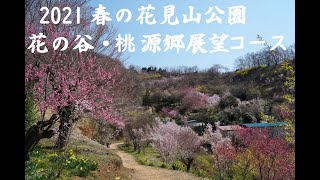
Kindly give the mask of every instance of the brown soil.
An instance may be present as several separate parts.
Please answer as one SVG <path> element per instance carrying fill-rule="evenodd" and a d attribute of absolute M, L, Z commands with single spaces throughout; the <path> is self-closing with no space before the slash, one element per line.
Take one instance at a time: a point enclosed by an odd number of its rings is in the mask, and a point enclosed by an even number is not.
<path fill-rule="evenodd" d="M 114 151 L 114 153 L 121 157 L 123 164 L 123 166 L 132 170 L 130 174 L 130 179 L 137 180 L 197 180 L 203 179 L 205 178 L 200 178 L 193 175 L 189 173 L 178 171 L 171 170 L 148 166 L 146 166 L 138 164 L 133 156 L 120 150 L 119 150 L 117 146 L 122 143 L 115 143 L 110 145 L 110 149 Z"/>

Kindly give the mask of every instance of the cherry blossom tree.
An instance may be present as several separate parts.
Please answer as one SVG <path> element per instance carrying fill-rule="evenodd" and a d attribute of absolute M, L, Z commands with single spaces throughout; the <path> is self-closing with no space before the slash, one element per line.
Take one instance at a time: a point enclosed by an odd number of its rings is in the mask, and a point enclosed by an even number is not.
<path fill-rule="evenodd" d="M 142 128 L 138 128 L 140 129 L 135 129 L 131 130 L 133 131 L 133 137 L 134 135 L 133 142 L 134 145 L 136 150 L 137 148 L 138 152 L 139 154 L 140 152 L 140 150 L 143 145 L 147 139 L 146 134 L 143 130 Z"/>
<path fill-rule="evenodd" d="M 204 142 L 211 144 L 211 146 L 215 146 L 213 145 L 217 143 L 217 142 L 222 140 L 223 138 L 221 133 L 219 129 L 217 129 L 217 130 L 213 132 L 213 128 L 211 124 L 208 123 L 205 129 L 202 137 Z M 214 124 L 217 126 L 220 124 L 218 123 Z"/>
<path fill-rule="evenodd" d="M 181 101 L 181 106 L 184 111 L 190 111 L 198 109 L 206 108 L 208 104 L 207 101 L 208 96 L 205 95 L 194 90 L 196 89 L 192 88 L 183 88 L 181 91 L 182 98 Z"/>
<path fill-rule="evenodd" d="M 160 121 L 158 121 L 156 126 L 153 129 L 151 133 L 152 143 L 152 145 L 155 149 L 160 155 L 162 161 L 169 163 L 177 159 L 178 155 L 178 140 L 177 138 L 180 127 L 179 125 L 178 125 L 174 122 L 170 122 L 170 121 L 165 123 Z"/>
<path fill-rule="evenodd" d="M 150 134 L 151 130 L 151 126 L 155 123 L 155 120 L 152 115 L 151 112 L 137 111 L 131 111 L 129 114 L 128 112 L 124 121 L 124 125 L 123 129 L 124 137 L 126 138 L 127 142 L 132 142 L 134 150 L 140 152 L 141 148 L 142 147 L 144 151 L 144 146 L 150 143 L 151 136 Z"/>
<path fill-rule="evenodd" d="M 207 98 L 207 102 L 209 106 L 217 106 L 219 104 L 221 97 L 219 95 L 215 94 L 214 95 Z"/>
<path fill-rule="evenodd" d="M 169 163 L 174 161 L 178 159 L 186 165 L 186 170 L 189 171 L 196 154 L 199 150 L 202 142 L 199 136 L 188 126 L 178 126 L 175 122 L 171 121 L 165 123 L 158 121 L 157 126 L 153 128 L 152 133 L 151 131 L 152 144 L 155 149 L 160 155 L 161 159 L 165 162 Z"/>
<path fill-rule="evenodd" d="M 190 169 L 193 161 L 196 155 L 200 148 L 200 146 L 202 142 L 200 138 L 195 131 L 194 131 L 188 126 L 183 126 L 185 127 L 180 127 L 179 132 L 177 137 L 178 141 L 178 149 L 179 157 L 182 163 L 184 163 L 186 167 L 186 168 L 187 173 Z"/>

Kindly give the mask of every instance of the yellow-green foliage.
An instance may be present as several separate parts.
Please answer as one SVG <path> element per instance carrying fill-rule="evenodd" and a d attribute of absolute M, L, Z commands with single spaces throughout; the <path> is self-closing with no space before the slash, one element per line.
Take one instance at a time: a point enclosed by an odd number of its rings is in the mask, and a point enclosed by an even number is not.
<path fill-rule="evenodd" d="M 266 115 L 262 112 L 260 112 L 259 116 L 260 114 L 260 119 L 263 121 L 265 121 L 269 123 L 273 123 L 275 120 L 273 116 Z"/>
<path fill-rule="evenodd" d="M 157 73 L 153 73 L 155 74 L 146 74 L 142 76 L 141 75 L 141 79 L 145 80 L 150 79 L 158 79 L 162 77 L 161 74 Z"/>
<path fill-rule="evenodd" d="M 197 155 L 193 163 L 193 167 L 195 167 L 191 169 L 191 172 L 195 172 L 193 173 L 199 176 L 208 177 L 209 177 L 213 175 L 214 174 L 213 159 L 209 154 L 201 154 Z"/>
<path fill-rule="evenodd" d="M 249 71 L 250 73 L 250 68 L 246 68 L 246 69 L 236 71 L 236 75 L 240 76 L 244 76 L 248 75 Z"/>
<path fill-rule="evenodd" d="M 238 154 L 234 161 L 233 165 L 232 166 L 232 171 L 234 175 L 233 178 L 234 180 L 253 179 L 254 179 L 255 174 L 254 169 L 254 158 L 252 155 L 251 151 L 248 149 L 247 150 L 243 152 Z"/>
<path fill-rule="evenodd" d="M 171 164 L 171 168 L 174 170 L 184 171 L 185 169 L 185 168 L 184 164 L 180 161 L 175 161 L 175 162 Z"/>
<path fill-rule="evenodd" d="M 295 97 L 294 99 L 293 95 L 289 94 L 286 94 L 282 96 L 283 99 L 289 103 L 294 103 L 295 101 Z"/>
<path fill-rule="evenodd" d="M 239 70 L 235 72 L 236 74 L 236 75 L 240 76 L 244 76 L 248 75 L 251 71 L 259 68 L 264 68 L 267 66 L 262 65 L 264 66 L 257 66 L 250 68 L 246 68 L 242 70 Z"/>
<path fill-rule="evenodd" d="M 288 122 L 288 123 L 285 128 L 286 128 L 286 131 L 285 136 L 286 140 L 290 143 L 293 143 L 294 145 L 295 141 L 295 128 L 292 122 Z"/>
<path fill-rule="evenodd" d="M 285 62 L 281 63 L 281 70 L 287 72 L 291 75 L 294 75 L 294 71 L 293 66 L 287 61 L 283 61 Z"/>
<path fill-rule="evenodd" d="M 141 115 L 141 113 L 136 111 L 128 111 L 127 114 L 128 117 L 136 117 L 140 115 Z"/>
<path fill-rule="evenodd" d="M 287 88 L 293 87 L 295 84 L 295 72 L 293 67 L 289 62 L 285 61 L 281 64 L 281 69 L 286 75 L 286 79 L 284 85 Z"/>
<path fill-rule="evenodd" d="M 286 80 L 284 84 L 286 88 L 289 88 L 295 85 L 295 76 L 291 77 L 286 77 Z"/>
<path fill-rule="evenodd" d="M 199 92 L 207 94 L 208 92 L 208 90 L 205 86 L 197 85 L 195 89 L 198 93 Z"/>

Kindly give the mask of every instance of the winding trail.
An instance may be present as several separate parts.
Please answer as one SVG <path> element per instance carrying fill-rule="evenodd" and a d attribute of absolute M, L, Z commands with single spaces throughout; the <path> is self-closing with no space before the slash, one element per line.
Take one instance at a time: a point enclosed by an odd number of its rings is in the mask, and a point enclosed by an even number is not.
<path fill-rule="evenodd" d="M 131 176 L 133 180 L 198 180 L 202 180 L 205 178 L 200 178 L 188 173 L 166 169 L 159 168 L 148 166 L 141 165 L 137 163 L 134 157 L 134 156 L 124 152 L 119 149 L 118 150 L 118 145 L 123 143 L 115 143 L 110 145 L 110 149 L 114 151 L 117 155 L 121 157 L 123 164 L 123 166 L 132 170 L 133 172 Z"/>

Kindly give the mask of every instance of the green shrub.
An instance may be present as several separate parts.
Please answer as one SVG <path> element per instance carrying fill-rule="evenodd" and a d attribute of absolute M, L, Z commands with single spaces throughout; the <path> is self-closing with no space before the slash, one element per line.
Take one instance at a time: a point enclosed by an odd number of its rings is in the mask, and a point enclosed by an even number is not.
<path fill-rule="evenodd" d="M 178 161 L 175 162 L 171 164 L 173 165 L 171 165 L 173 170 L 177 170 L 181 171 L 185 170 L 184 164 L 182 162 Z"/>
<path fill-rule="evenodd" d="M 204 176 L 204 171 L 202 169 L 198 169 L 196 168 L 191 171 L 191 172 L 197 176 L 200 177 L 204 177 L 205 175 Z"/>
<path fill-rule="evenodd" d="M 146 165 L 147 164 L 147 160 L 145 159 L 138 159 L 138 162 L 143 165 Z"/>
<path fill-rule="evenodd" d="M 238 102 L 236 98 L 235 97 L 231 95 L 226 95 L 228 96 L 223 96 L 220 101 L 219 104 L 220 109 L 223 109 L 227 107 L 236 107 L 238 106 Z"/>
<path fill-rule="evenodd" d="M 204 177 L 205 176 L 212 176 L 214 174 L 213 159 L 210 155 L 206 154 L 201 154 L 197 155 L 194 161 L 193 166 L 196 168 L 192 172 L 198 176 Z"/>
<path fill-rule="evenodd" d="M 247 95 L 247 99 L 249 100 L 261 97 L 261 93 L 258 89 L 254 88 L 252 88 L 248 90 Z"/>
<path fill-rule="evenodd" d="M 240 121 L 243 123 L 256 123 L 257 122 L 257 118 L 251 113 L 245 112 L 247 113 L 245 113 L 241 116 L 242 120 Z"/>
<path fill-rule="evenodd" d="M 165 163 L 161 163 L 160 167 L 163 168 L 167 168 L 167 164 Z"/>

